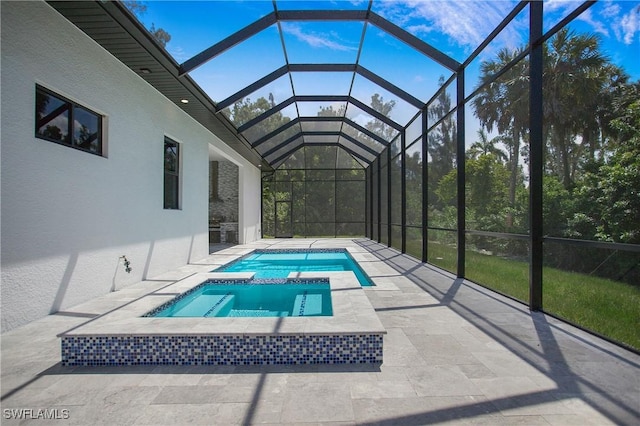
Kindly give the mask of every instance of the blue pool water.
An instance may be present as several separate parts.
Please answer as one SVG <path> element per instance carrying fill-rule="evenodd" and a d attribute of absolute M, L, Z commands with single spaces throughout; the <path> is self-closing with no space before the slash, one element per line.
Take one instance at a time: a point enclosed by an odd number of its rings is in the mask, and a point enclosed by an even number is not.
<path fill-rule="evenodd" d="M 324 283 L 268 284 L 264 283 L 256 284 L 249 283 L 243 284 L 205 284 L 187 295 L 170 303 L 165 307 L 152 315 L 156 317 L 276 317 L 299 316 L 333 316 L 332 309 L 330 287 L 328 282 Z"/>
<path fill-rule="evenodd" d="M 264 250 L 258 250 L 234 262 L 216 269 L 215 272 L 255 272 L 254 278 L 260 279 L 286 278 L 292 272 L 349 271 L 353 271 L 361 286 L 374 286 L 373 282 L 346 251 L 322 251 L 302 250 L 298 251 Z"/>

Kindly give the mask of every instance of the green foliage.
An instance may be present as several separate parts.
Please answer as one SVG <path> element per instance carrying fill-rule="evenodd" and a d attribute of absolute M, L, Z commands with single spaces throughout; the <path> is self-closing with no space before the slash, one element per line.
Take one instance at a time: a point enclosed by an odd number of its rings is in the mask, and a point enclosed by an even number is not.
<path fill-rule="evenodd" d="M 229 113 L 230 119 L 234 124 L 239 125 L 247 122 L 252 119 L 269 110 L 276 105 L 271 94 L 269 100 L 263 97 L 258 98 L 255 102 L 248 97 L 234 103 Z M 262 135 L 266 134 L 280 127 L 291 120 L 287 117 L 283 116 L 282 112 L 278 112 L 256 124 L 256 131 Z"/>
<path fill-rule="evenodd" d="M 429 181 L 432 188 L 446 175 L 455 167 L 455 163 L 457 148 L 457 127 L 454 113 L 450 113 L 453 107 L 450 95 L 444 86 L 444 77 L 440 76 L 439 81 L 440 91 L 434 102 L 428 107 L 428 119 L 432 122 L 439 122 L 441 123 L 430 131 L 427 137 L 428 150 L 432 158 L 429 164 Z"/>
<path fill-rule="evenodd" d="M 554 175 L 545 175 L 543 178 L 543 215 L 544 219 L 543 228 L 544 235 L 555 236 L 567 236 L 568 220 L 572 215 L 574 210 L 574 204 L 571 194 L 562 184 L 558 177 Z"/>
<path fill-rule="evenodd" d="M 505 139 L 501 136 L 497 136 L 489 140 L 487 133 L 483 129 L 479 129 L 477 132 L 479 140 L 470 146 L 466 153 L 469 158 L 476 159 L 481 155 L 493 155 L 497 161 L 503 163 L 507 161 L 508 157 L 502 149 L 496 145 Z"/>
<path fill-rule="evenodd" d="M 155 28 L 155 24 L 153 22 L 150 27 L 149 31 L 154 38 L 161 46 L 166 47 L 166 44 L 171 40 L 171 36 L 168 32 L 161 28 Z"/>
<path fill-rule="evenodd" d="M 123 0 L 122 2 L 125 7 L 137 17 L 140 19 L 147 11 L 147 7 L 146 2 L 142 1 L 132 0 Z M 168 32 L 161 28 L 156 28 L 154 23 L 151 24 L 149 31 L 154 38 L 162 47 L 166 47 L 166 44 L 171 40 L 171 36 Z"/>
<path fill-rule="evenodd" d="M 407 223 L 409 225 L 422 225 L 422 214 L 423 216 L 422 201 L 423 178 L 422 171 L 422 161 L 420 153 L 416 152 L 411 155 L 405 154 L 406 182 Z"/>
<path fill-rule="evenodd" d="M 495 155 L 483 154 L 476 159 L 471 159 L 466 161 L 466 174 L 467 178 L 466 191 L 466 206 L 474 209 L 476 213 L 476 220 L 482 221 L 484 216 L 488 216 L 493 212 L 499 212 L 509 207 L 508 192 L 509 171 L 504 164 L 500 163 Z M 476 229 L 486 229 L 484 227 Z"/>
<path fill-rule="evenodd" d="M 623 116 L 612 121 L 612 127 L 618 131 L 623 142 L 617 145 L 609 158 L 588 163 L 582 180 L 576 191 L 579 211 L 574 217 L 574 225 L 575 229 L 586 228 L 593 234 L 584 236 L 606 241 L 640 244 L 640 101 L 636 101 L 628 107 Z"/>
<path fill-rule="evenodd" d="M 455 205 L 457 198 L 457 174 L 456 170 L 452 170 L 442 178 L 439 182 L 434 192 L 438 197 L 442 205 Z"/>
<path fill-rule="evenodd" d="M 560 178 L 565 188 L 569 189 L 573 187 L 583 148 L 578 142 L 577 135 L 581 135 L 583 139 L 590 140 L 593 132 L 593 115 L 602 99 L 599 95 L 603 90 L 606 81 L 611 80 L 612 67 L 607 67 L 607 58 L 601 53 L 598 35 L 590 34 L 580 34 L 564 28 L 546 43 L 545 48 L 543 79 L 544 118 L 550 137 L 547 145 L 552 155 L 548 155 L 547 167 Z"/>
<path fill-rule="evenodd" d="M 598 36 L 562 29 L 544 45 L 544 120 L 545 174 L 543 178 L 543 223 L 545 235 L 552 236 L 638 244 L 640 240 L 640 151 L 638 147 L 640 83 L 629 83 L 629 78 L 602 53 Z M 472 144 L 466 152 L 466 220 L 468 229 L 528 234 L 528 192 L 519 158 L 520 153 L 528 160 L 527 147 L 519 148 L 527 140 L 528 112 L 528 57 L 523 59 L 504 71 L 523 50 L 501 50 L 494 59 L 482 63 L 478 94 L 473 100 L 474 112 L 484 127 L 478 134 L 478 141 Z M 591 249 L 567 250 L 565 246 L 553 245 L 545 248 L 545 262 L 568 270 L 612 276 L 632 283 L 640 275 L 639 266 L 625 256 L 608 256 Z M 472 236 L 467 240 L 469 248 L 505 255 L 523 254 L 522 249 L 502 239 Z M 451 173 L 434 185 L 434 208 L 440 210 L 439 205 L 455 199 L 455 177 Z M 498 165 L 504 162 L 498 147 L 506 147 L 507 155 L 504 163 L 509 176 Z M 479 159 L 492 152 L 496 163 Z M 485 132 L 491 133 L 496 129 L 498 134 L 491 139 Z"/>
<path fill-rule="evenodd" d="M 394 135 L 397 131 L 380 120 L 374 118 L 374 119 L 366 124 L 365 127 L 367 129 L 388 141 L 391 141 Z M 386 102 L 384 101 L 383 97 L 376 93 L 371 98 L 371 102 L 370 106 L 376 111 L 389 118 L 391 112 L 395 105 L 395 101 L 393 100 Z"/>

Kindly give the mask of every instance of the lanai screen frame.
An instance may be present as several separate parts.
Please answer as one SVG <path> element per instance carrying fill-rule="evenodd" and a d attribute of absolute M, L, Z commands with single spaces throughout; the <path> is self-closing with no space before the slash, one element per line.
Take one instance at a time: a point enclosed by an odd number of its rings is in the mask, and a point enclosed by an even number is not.
<path fill-rule="evenodd" d="M 543 113 L 543 44 L 596 3 L 589 0 L 576 6 L 572 12 L 547 31 L 543 32 L 543 1 L 521 1 L 472 54 L 462 63 L 458 63 L 431 46 L 391 23 L 371 10 L 371 1 L 366 11 L 333 11 L 329 10 L 303 11 L 275 11 L 184 63 L 180 68 L 181 75 L 185 75 L 200 64 L 271 25 L 290 20 L 315 20 L 322 21 L 359 20 L 378 27 L 452 71 L 451 76 L 442 87 L 455 87 L 456 104 L 452 111 L 456 118 L 457 142 L 455 162 L 456 175 L 456 228 L 436 229 L 428 226 L 428 187 L 427 146 L 429 131 L 439 124 L 428 122 L 428 107 L 437 97 L 438 93 L 420 106 L 421 101 L 378 76 L 358 63 L 352 64 L 299 64 L 287 62 L 285 66 L 265 76 L 233 95 L 217 104 L 217 113 L 243 96 L 283 75 L 293 72 L 353 72 L 420 109 L 415 117 L 422 121 L 422 143 L 423 173 L 422 198 L 423 202 L 421 231 L 422 235 L 421 261 L 429 261 L 428 235 L 430 231 L 455 233 L 457 254 L 455 272 L 457 277 L 466 278 L 465 263 L 466 238 L 471 235 L 493 237 L 522 242 L 528 247 L 529 290 L 528 304 L 531 310 L 543 310 L 542 278 L 544 242 L 554 242 L 584 247 L 639 253 L 640 249 L 637 245 L 561 238 L 543 235 L 543 213 L 542 209 L 544 164 Z M 528 213 L 529 225 L 528 234 L 483 231 L 468 229 L 465 216 L 466 203 L 465 192 L 465 107 L 479 89 L 469 94 L 465 87 L 465 71 L 469 65 L 510 22 L 527 6 L 529 15 L 529 46 L 508 65 L 493 76 L 491 81 L 497 80 L 526 56 L 529 60 L 529 124 L 529 208 Z M 407 223 L 407 195 L 406 168 L 404 152 L 412 141 L 407 139 L 407 126 L 381 117 L 349 94 L 329 94 L 305 98 L 296 94 L 264 114 L 236 128 L 241 133 L 289 105 L 302 101 L 342 100 L 354 104 L 398 131 L 399 157 L 390 152 L 391 141 L 381 141 L 375 158 L 358 156 L 347 147 L 341 146 L 365 165 L 366 179 L 366 236 L 407 252 L 407 229 L 416 227 Z M 381 200 L 381 162 L 387 163 L 384 180 L 391 183 L 391 165 L 394 158 L 398 158 L 400 173 L 400 222 L 392 213 L 392 192 L 388 187 Z M 273 166 L 278 167 L 293 151 L 280 151 L 271 149 L 264 157 Z M 304 121 L 330 121 L 323 118 L 298 117 L 289 126 L 298 126 Z M 254 149 L 268 139 L 281 133 L 285 129 L 279 128 L 270 135 L 266 135 L 254 142 Z M 303 130 L 281 142 L 286 144 L 294 138 L 307 136 Z M 353 146 L 366 150 L 367 144 L 352 139 Z M 384 213 L 388 222 L 383 235 L 381 218 Z M 392 232 L 392 226 L 400 230 L 400 234 Z M 341 121 L 350 125 L 345 116 Z M 343 132 L 337 132 L 341 136 L 350 136 Z M 334 132 L 325 136 L 337 136 Z"/>
<path fill-rule="evenodd" d="M 373 2 L 369 1 L 366 10 L 278 10 L 274 1 L 275 10 L 182 63 L 177 74 L 184 76 L 216 57 L 274 25 L 277 25 L 285 57 L 285 65 L 262 77 L 231 95 L 216 104 L 216 113 L 221 113 L 230 106 L 281 77 L 296 72 L 353 72 L 349 94 L 330 94 L 319 96 L 297 96 L 295 86 L 291 78 L 291 88 L 294 95 L 256 117 L 236 127 L 241 135 L 255 127 L 274 114 L 288 106 L 301 101 L 312 101 L 316 102 L 341 100 L 362 110 L 381 122 L 399 132 L 403 131 L 402 125 L 376 111 L 351 95 L 356 74 L 363 77 L 384 90 L 388 91 L 400 99 L 418 109 L 424 107 L 425 103 L 358 63 L 362 51 L 367 25 L 371 24 L 406 44 L 426 57 L 438 63 L 455 75 L 461 64 L 427 43 L 377 14 L 371 10 Z M 280 23 L 288 21 L 359 21 L 364 22 L 363 30 L 355 64 L 304 63 L 300 64 L 290 63 L 286 51 L 283 33 Z M 294 150 L 274 156 L 280 146 L 293 141 L 297 136 L 306 136 L 301 130 L 268 151 L 261 151 L 260 146 L 268 140 L 277 136 L 292 126 L 297 126 L 298 122 L 290 122 L 256 139 L 247 141 L 272 167 L 277 168 Z M 338 136 L 343 136 L 358 147 L 367 150 L 366 144 L 354 139 L 341 129 Z M 372 158 L 363 158 L 347 146 L 341 145 L 341 147 L 368 164 L 372 163 Z M 347 117 L 343 116 L 341 121 L 352 126 Z M 296 120 L 305 120 L 298 111 Z"/>
<path fill-rule="evenodd" d="M 457 173 L 457 228 L 439 229 L 428 225 L 428 210 L 423 203 L 422 224 L 419 228 L 422 234 L 421 262 L 428 262 L 428 236 L 430 231 L 456 232 L 457 262 L 454 272 L 457 278 L 466 278 L 465 268 L 466 238 L 469 234 L 521 241 L 528 245 L 529 285 L 529 301 L 516 300 L 527 303 L 531 311 L 544 311 L 543 294 L 543 242 L 554 242 L 580 247 L 599 248 L 609 250 L 617 250 L 628 253 L 640 253 L 640 245 L 563 238 L 543 235 L 543 175 L 544 165 L 543 108 L 543 44 L 596 3 L 595 1 L 586 1 L 579 5 L 569 14 L 547 31 L 543 32 L 543 1 L 522 1 L 513 10 L 471 55 L 463 62 L 458 70 L 443 86 L 442 91 L 449 83 L 456 84 L 456 106 L 453 110 L 456 115 L 457 137 L 456 167 Z M 529 43 L 527 48 L 507 66 L 493 76 L 487 84 L 498 79 L 519 61 L 528 56 L 529 62 L 529 234 L 520 234 L 472 230 L 466 228 L 465 210 L 466 206 L 465 189 L 465 125 L 465 107 L 481 88 L 465 96 L 464 77 L 465 69 L 500 32 L 527 6 L 529 7 Z M 367 170 L 369 202 L 367 206 L 367 237 L 406 253 L 407 245 L 407 211 L 405 161 L 405 145 L 411 141 L 404 141 L 403 131 L 402 154 L 393 156 L 400 159 L 402 171 L 401 194 L 401 224 L 395 223 L 391 219 L 392 194 L 390 190 L 391 168 L 383 166 L 392 164 L 392 154 L 387 148 Z M 439 124 L 427 122 L 427 111 L 429 104 L 435 100 L 437 93 L 420 112 L 423 127 L 422 140 L 422 201 L 428 200 L 427 140 L 429 131 Z M 400 241 L 394 240 L 392 226 L 400 226 L 402 231 Z M 383 223 L 381 217 L 386 217 L 389 223 Z M 387 190 L 381 190 L 386 184 Z M 502 293 L 508 297 L 515 297 Z"/>
<path fill-rule="evenodd" d="M 207 60 L 265 28 L 280 21 L 309 20 L 329 21 L 360 20 L 375 25 L 451 70 L 452 74 L 441 90 L 454 84 L 456 92 L 456 105 L 451 112 L 456 115 L 457 137 L 456 161 L 457 179 L 457 227 L 453 229 L 435 229 L 428 226 L 427 208 L 423 208 L 422 222 L 422 262 L 428 262 L 428 230 L 455 232 L 457 240 L 457 266 L 455 271 L 457 278 L 465 278 L 466 235 L 480 235 L 526 241 L 529 247 L 529 308 L 534 311 L 543 309 L 542 290 L 543 240 L 554 240 L 588 246 L 599 246 L 636 251 L 624 244 L 569 240 L 543 236 L 542 188 L 543 164 L 542 49 L 543 43 L 595 3 L 585 2 L 543 35 L 543 3 L 535 1 L 521 1 L 472 54 L 461 64 L 370 10 L 371 2 L 367 11 L 322 10 L 308 11 L 280 11 L 272 13 L 184 63 L 180 71 L 185 74 Z M 529 46 L 512 65 L 526 56 L 530 57 L 529 68 L 529 135 L 530 139 L 529 210 L 530 227 L 529 235 L 468 230 L 465 225 L 465 125 L 465 106 L 477 91 L 465 96 L 465 69 L 500 32 L 527 6 L 529 7 Z M 341 147 L 366 164 L 366 236 L 379 242 L 383 241 L 405 253 L 407 245 L 407 214 L 404 152 L 408 143 L 406 136 L 407 125 L 403 126 L 381 115 L 350 95 L 329 94 L 318 96 L 293 96 L 261 115 L 237 127 L 241 133 L 289 105 L 302 101 L 332 101 L 339 100 L 352 103 L 399 132 L 401 150 L 399 155 L 401 171 L 401 223 L 389 222 L 382 236 L 381 209 L 385 207 L 387 220 L 391 217 L 392 191 L 386 190 L 386 200 L 381 200 L 380 183 L 380 161 L 383 156 L 389 166 L 392 160 L 389 140 L 373 161 L 359 156 L 347 147 Z M 326 72 L 345 71 L 360 75 L 417 107 L 419 111 L 410 122 L 416 119 L 422 119 L 422 158 L 426 160 L 428 153 L 426 146 L 429 130 L 439 124 L 427 122 L 427 110 L 439 93 L 424 103 L 359 64 L 287 64 L 217 104 L 221 110 L 261 87 L 290 72 Z M 305 121 L 328 121 L 336 118 L 300 117 L 251 143 L 255 148 L 290 127 Z M 278 151 L 279 146 L 262 153 L 267 161 L 277 168 L 294 152 L 307 145 L 303 144 L 272 158 L 268 157 Z M 424 160 L 422 199 L 428 201 L 428 167 Z M 301 131 L 281 143 L 286 144 L 306 133 Z M 392 226 L 400 229 L 400 242 L 396 244 L 398 237 L 393 235 Z M 497 79 L 511 68 L 507 66 L 492 78 Z M 355 145 L 367 150 L 367 146 L 352 139 Z M 390 182 L 391 167 L 387 167 L 387 182 Z M 340 121 L 354 125 L 344 116 Z M 342 136 L 349 136 L 345 133 L 338 132 Z"/>

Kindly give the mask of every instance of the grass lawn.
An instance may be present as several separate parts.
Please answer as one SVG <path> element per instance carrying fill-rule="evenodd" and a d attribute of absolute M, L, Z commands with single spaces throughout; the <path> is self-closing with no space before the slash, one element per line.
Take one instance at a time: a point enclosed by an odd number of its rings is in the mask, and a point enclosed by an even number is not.
<path fill-rule="evenodd" d="M 640 350 L 640 287 L 589 275 L 545 267 L 543 271 L 543 305 L 545 311 L 615 340 Z M 465 275 L 470 280 L 525 302 L 529 301 L 529 290 L 528 283 L 529 263 L 480 253 L 467 250 L 466 254 Z M 456 272 L 457 248 L 429 241 L 429 262 L 444 269 Z M 407 248 L 409 253 L 419 253 L 419 248 Z"/>

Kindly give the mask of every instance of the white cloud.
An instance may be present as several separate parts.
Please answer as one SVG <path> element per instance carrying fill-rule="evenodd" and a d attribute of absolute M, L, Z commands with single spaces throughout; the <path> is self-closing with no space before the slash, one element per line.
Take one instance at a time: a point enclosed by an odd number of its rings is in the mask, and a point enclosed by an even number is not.
<path fill-rule="evenodd" d="M 411 25 L 406 27 L 406 30 L 413 34 L 417 36 L 423 34 L 421 35 L 427 34 L 433 31 L 433 27 L 424 24 L 421 24 L 417 25 Z"/>
<path fill-rule="evenodd" d="M 332 40 L 332 38 L 336 38 L 336 34 L 305 33 L 299 25 L 291 24 L 281 26 L 284 32 L 293 36 L 312 47 L 317 48 L 326 48 L 339 51 L 348 51 L 357 50 L 357 47 L 349 46 L 338 41 Z"/>
<path fill-rule="evenodd" d="M 603 35 L 609 38 L 609 31 L 606 25 L 600 21 L 593 17 L 591 9 L 588 9 L 579 15 L 578 19 L 586 23 L 592 27 L 595 32 Z"/>
<path fill-rule="evenodd" d="M 627 15 L 623 16 L 620 22 L 620 27 L 622 31 L 622 40 L 625 44 L 629 45 L 633 43 L 636 37 L 636 33 L 640 32 L 640 7 L 634 7 Z"/>
<path fill-rule="evenodd" d="M 424 35 L 428 33 L 440 32 L 449 38 L 450 42 L 469 51 L 478 46 L 486 37 L 502 20 L 514 6 L 514 2 L 500 1 L 467 2 L 462 5 L 458 2 L 452 1 L 434 1 L 406 0 L 408 1 L 384 3 L 385 7 L 381 14 L 416 35 Z M 514 46 L 520 45 L 522 41 L 514 27 L 510 26 L 506 30 L 505 41 L 510 39 Z"/>
<path fill-rule="evenodd" d="M 606 18 L 612 18 L 616 17 L 620 14 L 621 10 L 621 9 L 620 5 L 611 1 L 607 1 L 609 2 L 606 2 L 604 7 L 602 11 L 601 12 L 602 16 Z"/>
<path fill-rule="evenodd" d="M 193 56 L 185 51 L 182 47 L 179 46 L 173 47 L 172 46 L 168 48 L 168 51 L 173 57 L 177 62 L 183 62 L 189 59 Z"/>
<path fill-rule="evenodd" d="M 544 2 L 544 8 L 545 12 L 565 11 L 568 9 L 576 9 L 576 0 L 549 0 Z"/>
<path fill-rule="evenodd" d="M 634 5 L 625 13 L 619 3 L 607 1 L 599 14 L 608 21 L 608 24 L 612 29 L 615 36 L 616 40 L 625 44 L 629 45 L 633 43 L 637 33 L 640 33 L 640 6 Z M 596 27 L 596 31 L 601 32 Z"/>

